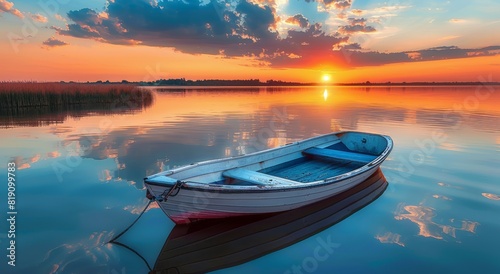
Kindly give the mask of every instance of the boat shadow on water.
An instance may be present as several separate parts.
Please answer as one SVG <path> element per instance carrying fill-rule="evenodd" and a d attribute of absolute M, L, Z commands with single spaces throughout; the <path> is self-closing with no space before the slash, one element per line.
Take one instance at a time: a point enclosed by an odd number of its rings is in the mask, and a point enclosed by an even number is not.
<path fill-rule="evenodd" d="M 356 186 L 335 196 L 295 210 L 275 214 L 271 214 L 229 218 L 225 219 L 200 221 L 187 225 L 177 225 L 173 228 L 165 242 L 157 258 L 153 270 L 149 273 L 204 273 L 241 264 L 289 246 L 314 235 L 334 225 L 369 204 L 380 196 L 386 190 L 388 182 L 379 168 L 372 176 Z"/>

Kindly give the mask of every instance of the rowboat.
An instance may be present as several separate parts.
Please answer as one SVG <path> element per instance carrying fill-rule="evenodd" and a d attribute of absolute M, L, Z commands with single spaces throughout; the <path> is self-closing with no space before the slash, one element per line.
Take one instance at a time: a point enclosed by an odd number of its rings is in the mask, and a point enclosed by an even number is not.
<path fill-rule="evenodd" d="M 393 141 L 389 136 L 367 133 L 349 131 L 326 134 L 299 141 L 282 146 L 249 154 L 201 162 L 147 176 L 144 180 L 148 197 L 155 200 L 166 215 L 177 224 L 183 224 L 198 220 L 280 212 L 299 208 L 338 194 L 355 186 L 371 176 L 388 156 L 393 146 Z"/>
<path fill-rule="evenodd" d="M 223 220 L 207 220 L 185 225 L 177 225 L 172 229 L 161 250 L 150 273 L 205 273 L 242 264 L 287 247 L 305 239 L 311 237 L 345 219 L 374 201 L 383 194 L 388 184 L 380 168 L 366 180 L 350 189 L 334 196 L 292 211 L 232 218 Z M 326 237 L 311 238 L 321 248 L 319 252 L 323 257 L 332 255 L 345 235 L 338 235 L 333 232 Z"/>

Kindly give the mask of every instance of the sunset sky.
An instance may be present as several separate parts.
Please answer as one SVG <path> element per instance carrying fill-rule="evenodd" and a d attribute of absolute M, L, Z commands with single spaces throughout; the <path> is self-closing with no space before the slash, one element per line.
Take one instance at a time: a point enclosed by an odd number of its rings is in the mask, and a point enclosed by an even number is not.
<path fill-rule="evenodd" d="M 157 0 L 37 0 L 0 0 L 0 81 L 86 81 L 109 80 L 149 81 L 164 78 L 211 79 L 242 79 L 257 78 L 264 81 L 269 79 L 306 82 L 319 82 L 328 74 L 332 83 L 370 81 L 374 82 L 399 81 L 500 81 L 500 1 L 491 0 L 487 1 L 436 1 L 288 0 L 161 1 Z"/>

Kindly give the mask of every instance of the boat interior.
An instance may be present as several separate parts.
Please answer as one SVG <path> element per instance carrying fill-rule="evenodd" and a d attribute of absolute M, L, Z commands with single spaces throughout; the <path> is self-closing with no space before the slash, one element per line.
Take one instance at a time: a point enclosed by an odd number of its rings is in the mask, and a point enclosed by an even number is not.
<path fill-rule="evenodd" d="M 283 147 L 268 151 L 259 152 L 251 155 L 241 156 L 196 164 L 159 176 L 154 176 L 152 180 L 163 184 L 174 185 L 179 179 L 201 184 L 220 185 L 259 186 L 291 186 L 320 181 L 350 172 L 362 167 L 374 161 L 390 146 L 389 139 L 381 135 L 355 132 L 343 132 L 335 134 L 325 135 L 308 141 L 293 143 Z M 309 147 L 308 143 L 315 144 Z"/>
<path fill-rule="evenodd" d="M 378 155 L 369 154 L 351 150 L 340 140 L 334 144 L 323 148 L 317 147 L 313 147 L 302 151 L 301 157 L 270 167 L 255 171 L 243 168 L 230 169 L 221 174 L 226 178 L 222 183 L 226 184 L 247 185 L 268 185 L 273 184 L 288 185 L 292 185 L 317 181 L 337 176 L 361 167 L 377 158 Z"/>

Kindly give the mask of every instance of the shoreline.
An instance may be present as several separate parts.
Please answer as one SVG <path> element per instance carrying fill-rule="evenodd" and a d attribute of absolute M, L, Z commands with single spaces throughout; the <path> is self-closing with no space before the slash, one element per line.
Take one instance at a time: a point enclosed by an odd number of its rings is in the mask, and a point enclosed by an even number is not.
<path fill-rule="evenodd" d="M 124 80 L 120 82 L 101 81 L 93 82 L 66 82 L 62 81 L 58 82 L 0 82 L 0 92 L 2 92 L 2 86 L 7 85 L 45 85 L 49 84 L 56 85 L 74 85 L 91 87 L 96 86 L 100 88 L 113 86 L 115 87 L 133 86 L 138 87 L 223 87 L 294 87 L 317 86 L 361 86 L 365 87 L 378 86 L 451 86 L 474 86 L 483 85 L 500 86 L 500 82 L 483 82 L 479 81 L 473 82 L 372 82 L 336 83 L 327 82 L 321 83 L 309 83 L 291 82 L 270 80 L 262 83 L 259 79 L 251 80 L 198 80 L 170 79 L 166 80 L 162 79 L 157 81 L 147 82 L 140 81 L 134 82 Z"/>

